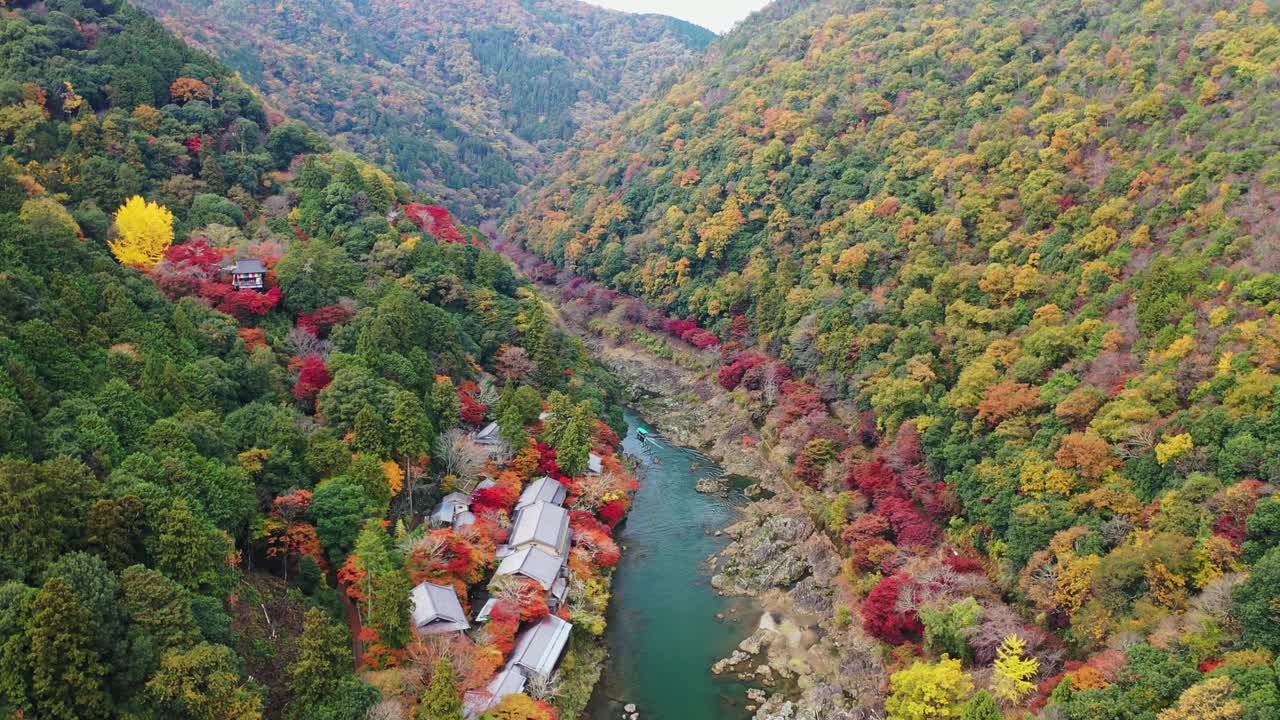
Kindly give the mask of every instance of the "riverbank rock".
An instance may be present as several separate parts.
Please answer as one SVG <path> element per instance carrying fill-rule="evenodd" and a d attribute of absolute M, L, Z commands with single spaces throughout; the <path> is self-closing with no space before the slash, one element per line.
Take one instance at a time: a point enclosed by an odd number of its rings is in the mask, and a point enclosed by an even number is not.
<path fill-rule="evenodd" d="M 706 478 L 698 480 L 695 485 L 695 490 L 700 493 L 707 494 L 726 494 L 729 485 L 727 479 L 722 478 Z"/>
<path fill-rule="evenodd" d="M 785 509 L 773 501 L 765 501 L 753 505 L 743 520 L 726 530 L 735 540 L 724 552 L 721 570 L 712 579 L 713 588 L 729 594 L 755 595 L 769 588 L 789 588 L 813 571 L 812 565 L 801 548 L 801 543 L 817 531 L 805 512 L 793 508 Z"/>
<path fill-rule="evenodd" d="M 739 665 L 749 659 L 751 655 L 741 650 L 735 650 L 732 654 L 715 662 L 711 668 L 712 673 L 718 675 L 730 670 L 735 666 Z"/>

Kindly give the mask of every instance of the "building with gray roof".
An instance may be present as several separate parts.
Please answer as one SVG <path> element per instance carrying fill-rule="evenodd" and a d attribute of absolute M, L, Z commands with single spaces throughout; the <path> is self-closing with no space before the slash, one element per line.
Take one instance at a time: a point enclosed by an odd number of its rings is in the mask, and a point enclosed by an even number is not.
<path fill-rule="evenodd" d="M 503 558 L 495 572 L 495 576 L 508 575 L 518 575 L 535 580 L 546 590 L 550 590 L 559 576 L 565 561 L 565 557 L 552 554 L 539 547 L 527 546 L 517 550 Z"/>
<path fill-rule="evenodd" d="M 453 588 L 424 582 L 414 588 L 411 595 L 413 604 L 412 616 L 415 627 L 419 633 L 432 634 L 462 631 L 470 628 L 461 604 Z"/>
<path fill-rule="evenodd" d="M 461 514 L 469 510 L 471 499 L 471 495 L 461 492 L 452 492 L 445 496 L 433 511 L 429 517 L 430 524 L 435 527 L 441 527 L 452 526 L 456 518 Z"/>
<path fill-rule="evenodd" d="M 530 677 L 538 676 L 547 677 L 552 673 L 568 643 L 571 627 L 570 623 L 554 615 L 549 615 L 537 624 L 527 629 L 519 636 L 507 666 L 521 669 Z"/>
<path fill-rule="evenodd" d="M 518 549 L 528 546 L 539 547 L 554 555 L 563 556 L 567 554 L 570 538 L 569 515 L 566 509 L 558 505 L 547 502 L 535 502 L 520 509 L 516 513 L 508 543 L 512 547 Z"/>
<path fill-rule="evenodd" d="M 548 476 L 544 476 L 528 484 L 524 489 L 515 507 L 517 511 L 539 502 L 544 502 L 562 506 L 567 496 L 567 491 L 563 484 L 557 480 Z"/>

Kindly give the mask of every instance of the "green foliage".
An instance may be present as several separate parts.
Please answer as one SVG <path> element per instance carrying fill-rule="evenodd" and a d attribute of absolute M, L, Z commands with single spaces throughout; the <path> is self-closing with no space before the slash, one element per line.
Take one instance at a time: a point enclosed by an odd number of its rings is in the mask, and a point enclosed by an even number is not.
<path fill-rule="evenodd" d="M 460 720 L 463 716 L 463 708 L 455 674 L 451 664 L 447 659 L 442 658 L 436 662 L 432 671 L 430 684 L 414 710 L 414 720 Z"/>
<path fill-rule="evenodd" d="M 973 597 L 968 597 L 963 600 L 943 607 L 928 607 L 920 609 L 920 617 L 925 626 L 925 641 L 930 650 L 939 653 L 945 653 L 957 658 L 967 661 L 972 659 L 972 651 L 968 643 L 968 639 L 977 624 L 982 608 Z"/>
<path fill-rule="evenodd" d="M 1264 647 L 1273 651 L 1280 651 L 1280 548 L 1271 548 L 1255 563 L 1248 579 L 1234 591 L 1232 598 L 1233 615 L 1243 630 L 1243 637 L 1246 642 Z"/>
<path fill-rule="evenodd" d="M 961 720 L 1002 720 L 1003 716 L 993 696 L 987 690 L 978 690 L 966 704 L 960 716 Z"/>

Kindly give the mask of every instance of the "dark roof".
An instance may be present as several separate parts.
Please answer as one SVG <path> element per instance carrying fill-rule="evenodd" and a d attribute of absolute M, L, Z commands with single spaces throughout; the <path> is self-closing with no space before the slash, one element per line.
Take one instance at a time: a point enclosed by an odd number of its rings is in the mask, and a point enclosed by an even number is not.
<path fill-rule="evenodd" d="M 237 260 L 232 271 L 237 274 L 252 273 L 266 273 L 266 267 L 262 261 L 253 258 Z"/>

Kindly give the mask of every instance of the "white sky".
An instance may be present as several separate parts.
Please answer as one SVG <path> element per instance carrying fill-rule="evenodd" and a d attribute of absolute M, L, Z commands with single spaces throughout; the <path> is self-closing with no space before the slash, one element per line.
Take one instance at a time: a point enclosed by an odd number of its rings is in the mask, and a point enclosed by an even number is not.
<path fill-rule="evenodd" d="M 609 8 L 631 12 L 643 12 L 664 14 L 686 20 L 720 33 L 727 31 L 738 21 L 768 4 L 769 0 L 585 0 L 589 3 Z"/>

